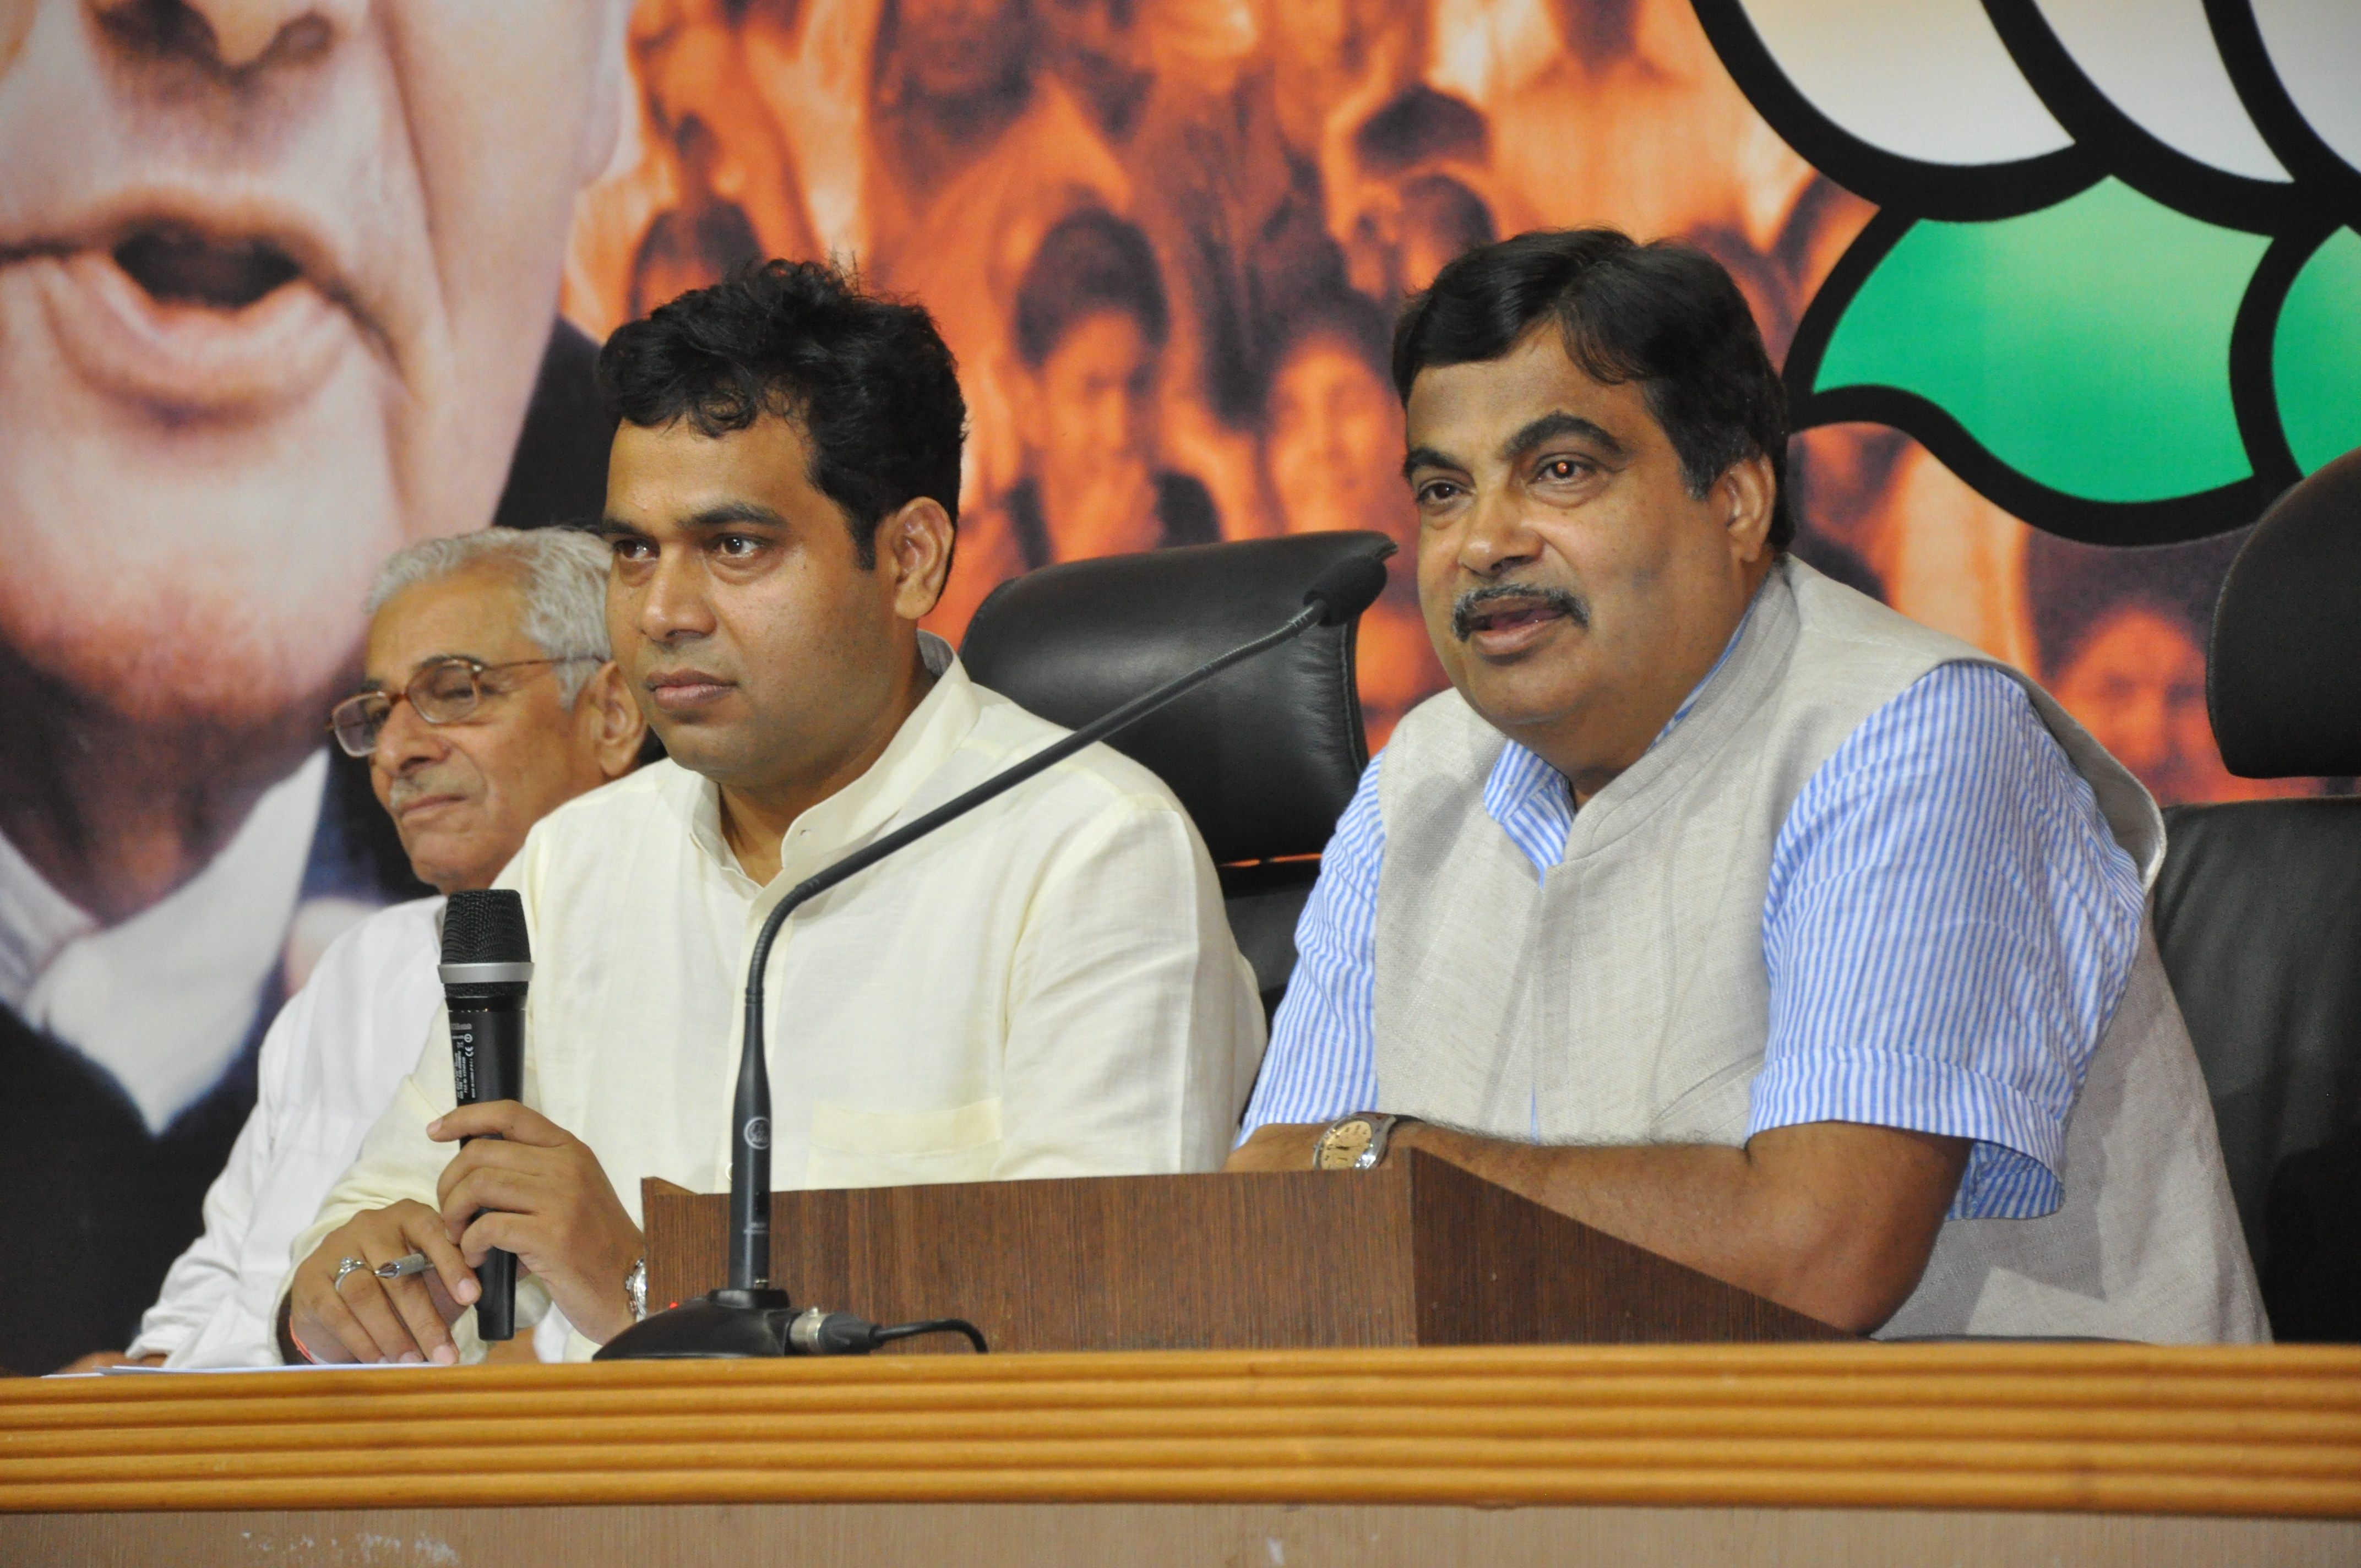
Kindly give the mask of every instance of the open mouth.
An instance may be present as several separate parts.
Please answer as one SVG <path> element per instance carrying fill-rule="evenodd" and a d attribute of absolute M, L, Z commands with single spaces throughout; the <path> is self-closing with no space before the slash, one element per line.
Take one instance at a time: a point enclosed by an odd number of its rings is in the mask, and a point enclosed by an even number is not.
<path fill-rule="evenodd" d="M 1551 604 L 1529 603 L 1477 613 L 1468 617 L 1466 622 L 1470 634 L 1503 630 L 1563 618 L 1565 612 Z"/>
<path fill-rule="evenodd" d="M 95 387 L 175 420 L 251 417 L 299 404 L 365 339 L 339 291 L 321 280 L 335 274 L 278 214 L 236 228 L 198 224 L 179 214 L 157 213 L 113 225 L 101 219 L 85 225 L 86 238 L 25 246 L 0 272 L 0 311 L 38 313 L 19 318 L 29 331 L 38 321 L 54 334 L 65 357 Z"/>
<path fill-rule="evenodd" d="M 302 276 L 300 265 L 277 246 L 263 239 L 217 240 L 186 226 L 168 225 L 141 228 L 121 241 L 111 252 L 115 264 L 156 302 L 236 312 L 255 304 Z"/>
<path fill-rule="evenodd" d="M 1475 589 L 1461 596 L 1454 606 L 1451 627 L 1455 639 L 1466 643 L 1479 636 L 1493 640 L 1514 640 L 1519 632 L 1528 632 L 1553 621 L 1570 620 L 1579 627 L 1587 627 L 1587 607 L 1576 596 L 1558 588 L 1503 585 Z"/>

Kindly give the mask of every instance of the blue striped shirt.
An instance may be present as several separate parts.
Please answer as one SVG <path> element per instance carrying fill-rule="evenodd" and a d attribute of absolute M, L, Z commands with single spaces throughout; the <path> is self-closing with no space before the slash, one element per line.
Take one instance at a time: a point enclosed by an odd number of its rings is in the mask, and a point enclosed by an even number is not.
<path fill-rule="evenodd" d="M 1771 1013 L 1764 1063 L 1753 1083 L 1748 1133 L 1834 1119 L 1972 1139 L 1972 1151 L 1949 1218 L 2030 1218 L 2057 1209 L 2066 1122 L 2088 1065 L 2124 989 L 2138 942 L 2145 896 L 2138 870 L 2107 828 L 2092 795 L 2014 680 L 1987 665 L 1940 665 L 1875 712 L 1826 760 L 1800 793 L 1773 845 L 1762 926 Z M 1299 957 L 1244 1124 L 1318 1122 L 1383 1104 L 1374 1058 L 1375 914 L 1386 839 L 1377 795 L 1383 754 L 1373 760 L 1338 825 L 1296 933 Z M 1567 782 L 1531 750 L 1509 742 L 1484 784 L 1484 807 L 1540 874 L 1563 859 L 1576 808 Z"/>

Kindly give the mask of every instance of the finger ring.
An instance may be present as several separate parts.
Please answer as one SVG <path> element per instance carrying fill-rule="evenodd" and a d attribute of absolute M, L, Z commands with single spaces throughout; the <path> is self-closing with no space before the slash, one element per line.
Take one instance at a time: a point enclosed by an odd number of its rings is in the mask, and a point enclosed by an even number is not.
<path fill-rule="evenodd" d="M 340 1291 L 342 1280 L 347 1275 L 355 1271 L 370 1269 L 372 1266 L 362 1258 L 347 1256 L 339 1261 L 333 1283 L 334 1288 Z"/>

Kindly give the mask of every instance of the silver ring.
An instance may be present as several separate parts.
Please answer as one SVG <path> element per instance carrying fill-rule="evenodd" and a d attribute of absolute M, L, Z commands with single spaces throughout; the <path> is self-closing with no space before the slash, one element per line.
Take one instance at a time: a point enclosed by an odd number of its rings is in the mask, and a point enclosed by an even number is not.
<path fill-rule="evenodd" d="M 372 1269 L 372 1266 L 362 1258 L 346 1256 L 339 1262 L 332 1287 L 340 1293 L 342 1280 L 347 1274 L 357 1271 Z"/>

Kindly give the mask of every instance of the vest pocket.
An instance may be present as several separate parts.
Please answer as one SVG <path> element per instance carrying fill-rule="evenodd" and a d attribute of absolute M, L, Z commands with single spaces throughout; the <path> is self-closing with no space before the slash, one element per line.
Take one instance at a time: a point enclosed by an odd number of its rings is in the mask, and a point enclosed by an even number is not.
<path fill-rule="evenodd" d="M 1001 1101 L 995 1097 L 941 1111 L 894 1113 L 817 1102 L 812 1106 L 805 1185 L 815 1188 L 854 1188 L 989 1180 L 1002 1145 Z"/>

